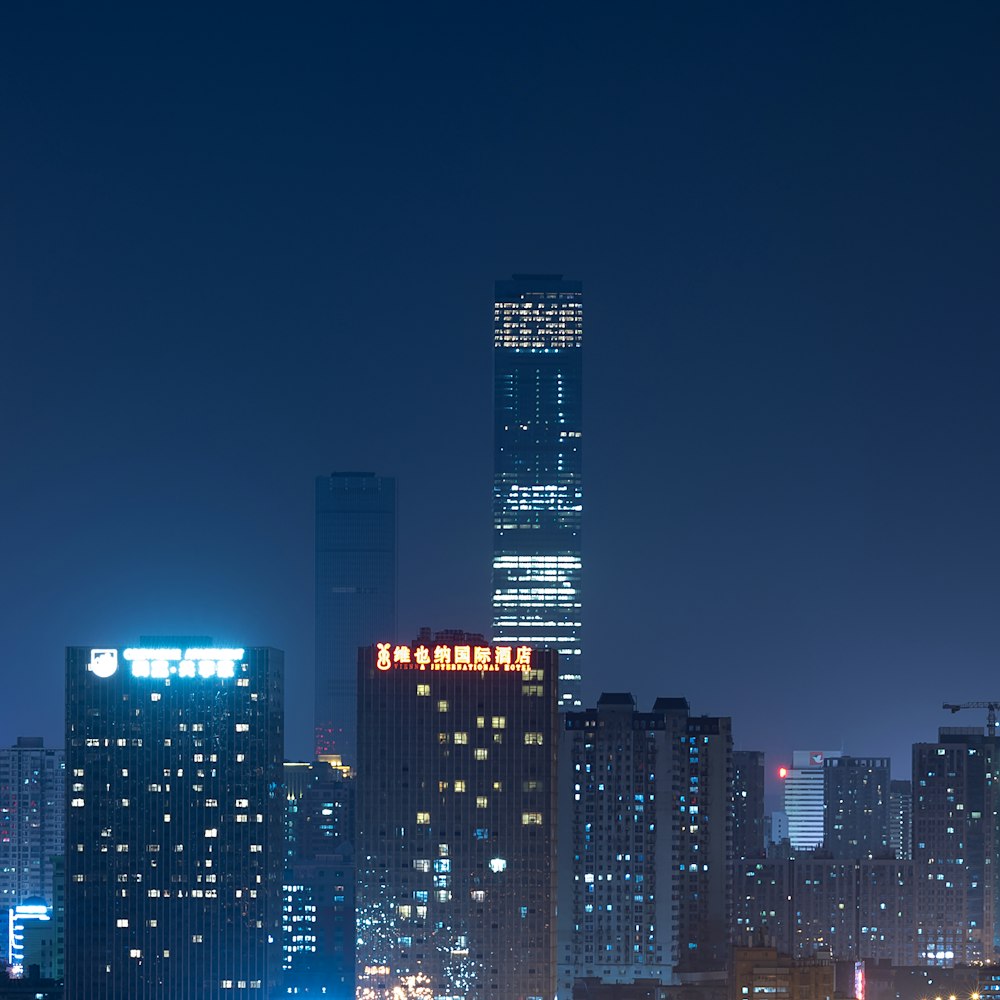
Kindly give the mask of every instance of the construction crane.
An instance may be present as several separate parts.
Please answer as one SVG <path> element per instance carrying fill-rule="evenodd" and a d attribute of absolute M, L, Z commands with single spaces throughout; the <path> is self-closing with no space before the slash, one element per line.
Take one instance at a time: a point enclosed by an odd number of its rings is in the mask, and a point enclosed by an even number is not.
<path fill-rule="evenodd" d="M 996 736 L 997 728 L 997 711 L 1000 710 L 1000 700 L 995 701 L 981 701 L 969 702 L 958 704 L 943 704 L 943 709 L 948 709 L 954 714 L 961 710 L 968 709 L 982 709 L 984 708 L 988 710 L 986 732 L 988 736 L 992 737 Z"/>

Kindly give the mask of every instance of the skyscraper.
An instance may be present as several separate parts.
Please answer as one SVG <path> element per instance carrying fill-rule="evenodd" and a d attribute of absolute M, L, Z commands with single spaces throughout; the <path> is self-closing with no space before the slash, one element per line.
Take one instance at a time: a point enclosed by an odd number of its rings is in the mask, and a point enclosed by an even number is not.
<path fill-rule="evenodd" d="M 282 760 L 283 754 L 283 655 L 275 649 L 216 648 L 205 637 L 144 639 L 136 649 L 75 647 L 67 649 L 66 721 L 67 731 L 66 1000 L 176 1000 L 183 997 L 216 1000 L 238 996 L 269 1000 L 280 981 L 281 889 L 283 842 Z"/>
<path fill-rule="evenodd" d="M 856 757 L 842 755 L 826 759 L 824 770 L 824 849 L 835 858 L 890 858 L 889 829 L 890 760 L 884 757 Z"/>
<path fill-rule="evenodd" d="M 41 897 L 49 907 L 54 906 L 53 859 L 63 854 L 65 821 L 65 763 L 63 750 L 46 749 L 41 737 L 20 737 L 13 747 L 0 750 L 0 919 L 5 930 L 7 911 L 33 897 Z"/>
<path fill-rule="evenodd" d="M 486 645 L 481 636 L 450 636 L 403 646 L 381 642 L 359 656 L 359 752 L 357 789 L 357 967 L 359 1000 L 400 996 L 494 1000 L 553 1000 L 555 989 L 555 762 L 557 653 L 521 647 Z"/>
<path fill-rule="evenodd" d="M 822 846 L 824 834 L 824 802 L 825 790 L 824 765 L 827 760 L 841 756 L 841 751 L 807 751 L 795 750 L 793 754 L 793 766 L 784 771 L 784 811 L 787 815 L 790 844 L 793 850 L 812 850 Z"/>
<path fill-rule="evenodd" d="M 356 699 L 357 655 L 359 647 L 367 646 L 383 636 L 396 634 L 396 479 L 367 473 L 344 472 L 316 478 L 315 589 L 315 746 L 317 759 L 339 753 L 345 764 L 356 764 Z"/>
<path fill-rule="evenodd" d="M 580 707 L 581 654 L 582 384 L 582 284 L 557 275 L 518 275 L 496 283 L 494 322 L 494 477 L 493 634 L 495 642 L 557 649 L 560 660 L 560 705 L 565 708 Z"/>

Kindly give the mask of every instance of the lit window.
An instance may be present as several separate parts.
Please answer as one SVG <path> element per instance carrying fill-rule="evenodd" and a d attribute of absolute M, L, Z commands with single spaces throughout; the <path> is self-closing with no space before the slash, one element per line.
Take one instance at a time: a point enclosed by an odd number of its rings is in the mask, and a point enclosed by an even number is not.
<path fill-rule="evenodd" d="M 468 745 L 468 734 L 465 732 L 456 732 L 454 735 L 454 743 L 457 745 Z"/>
<path fill-rule="evenodd" d="M 476 806 L 480 809 L 484 809 L 488 807 L 488 800 L 486 796 L 477 796 L 476 801 Z"/>
<path fill-rule="evenodd" d="M 477 760 L 484 760 L 488 759 L 488 750 L 485 748 L 476 748 L 474 752 L 475 758 Z"/>
<path fill-rule="evenodd" d="M 522 814 L 522 825 L 542 825 L 542 814 L 539 812 L 526 812 Z"/>
<path fill-rule="evenodd" d="M 430 684 L 418 684 L 416 690 L 417 696 L 425 697 L 430 696 Z"/>
<path fill-rule="evenodd" d="M 543 734 L 540 732 L 526 732 L 524 735 L 524 745 L 543 745 Z"/>
<path fill-rule="evenodd" d="M 418 811 L 416 815 L 416 821 L 418 825 L 430 825 L 430 813 L 428 812 Z"/>
<path fill-rule="evenodd" d="M 506 718 L 502 716 L 493 716 L 491 722 L 493 729 L 498 730 L 506 729 Z"/>
<path fill-rule="evenodd" d="M 448 704 L 447 700 L 439 700 L 437 704 L 438 711 L 443 713 L 448 711 Z"/>
<path fill-rule="evenodd" d="M 457 793 L 464 793 L 466 790 L 466 781 L 458 779 L 454 783 L 454 791 Z"/>

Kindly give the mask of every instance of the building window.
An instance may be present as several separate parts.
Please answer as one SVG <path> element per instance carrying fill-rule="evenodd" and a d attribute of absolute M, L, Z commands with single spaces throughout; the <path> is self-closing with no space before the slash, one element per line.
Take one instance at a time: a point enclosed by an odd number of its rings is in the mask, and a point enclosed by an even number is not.
<path fill-rule="evenodd" d="M 417 696 L 426 697 L 430 696 L 430 685 L 425 683 L 423 684 L 418 684 L 416 689 Z"/>
<path fill-rule="evenodd" d="M 430 825 L 430 812 L 418 811 L 416 815 L 416 821 L 417 825 Z"/>
<path fill-rule="evenodd" d="M 524 745 L 543 745 L 543 734 L 540 732 L 524 732 Z"/>
<path fill-rule="evenodd" d="M 542 825 L 542 814 L 539 812 L 524 812 L 522 815 L 522 825 Z"/>

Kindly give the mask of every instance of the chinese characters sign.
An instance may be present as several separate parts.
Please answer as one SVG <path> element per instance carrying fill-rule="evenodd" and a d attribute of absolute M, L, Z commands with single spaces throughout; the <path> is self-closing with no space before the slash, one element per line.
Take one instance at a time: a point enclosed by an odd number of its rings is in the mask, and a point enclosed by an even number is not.
<path fill-rule="evenodd" d="M 376 644 L 376 667 L 383 672 L 394 669 L 439 671 L 522 672 L 532 668 L 532 648 L 527 646 L 512 647 L 508 646 L 448 645 L 444 644 L 410 646 L 381 642 Z"/>

